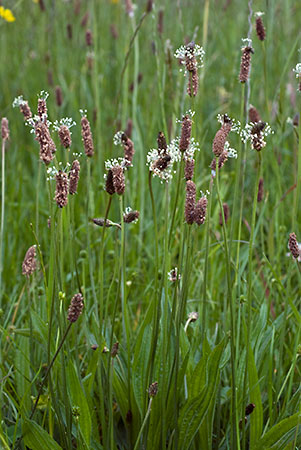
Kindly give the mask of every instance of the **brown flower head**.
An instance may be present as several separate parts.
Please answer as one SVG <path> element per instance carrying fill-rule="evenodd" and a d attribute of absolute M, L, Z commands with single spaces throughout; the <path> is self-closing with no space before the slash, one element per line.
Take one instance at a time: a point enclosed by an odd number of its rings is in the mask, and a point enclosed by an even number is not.
<path fill-rule="evenodd" d="M 214 138 L 212 146 L 212 150 L 215 156 L 219 157 L 223 152 L 228 135 L 230 132 L 232 127 L 232 123 L 230 119 L 229 119 L 227 115 L 223 115 L 223 122 L 221 127 L 217 132 Z"/>
<path fill-rule="evenodd" d="M 161 8 L 158 13 L 158 20 L 157 29 L 159 34 L 162 35 L 163 33 L 163 24 L 164 16 L 164 12 Z"/>
<path fill-rule="evenodd" d="M 266 144 L 263 138 L 263 137 L 262 133 L 266 125 L 266 123 L 261 121 L 256 123 L 255 123 L 250 132 L 251 134 L 251 140 L 252 148 L 258 151 L 262 151 L 261 150 Z"/>
<path fill-rule="evenodd" d="M 168 166 L 171 160 L 171 156 L 167 154 L 164 155 L 158 159 L 153 163 L 153 169 L 157 169 L 160 171 L 164 171 Z"/>
<path fill-rule="evenodd" d="M 106 184 L 105 186 L 106 192 L 112 195 L 115 193 L 115 189 L 113 181 L 113 174 L 112 169 L 109 169 L 106 178 Z"/>
<path fill-rule="evenodd" d="M 92 32 L 89 28 L 87 31 L 86 29 L 85 39 L 86 37 L 86 42 L 87 46 L 92 46 L 93 42 L 92 36 Z"/>
<path fill-rule="evenodd" d="M 69 128 L 65 125 L 61 125 L 58 131 L 58 133 L 60 140 L 61 144 L 66 148 L 70 148 L 72 142 L 71 138 L 71 134 Z"/>
<path fill-rule="evenodd" d="M 85 152 L 88 157 L 92 157 L 94 153 L 94 147 L 91 129 L 90 124 L 86 116 L 81 117 L 81 128 L 82 138 L 84 145 Z"/>
<path fill-rule="evenodd" d="M 186 181 L 191 180 L 192 180 L 194 171 L 194 168 L 195 162 L 193 158 L 187 158 L 185 161 L 185 177 Z"/>
<path fill-rule="evenodd" d="M 40 159 L 47 165 L 51 162 L 54 156 L 55 151 L 56 153 L 56 148 L 54 143 L 50 135 L 50 133 L 48 127 L 46 123 L 42 121 L 37 121 L 34 128 L 35 130 L 35 139 L 39 142 L 40 148 Z"/>
<path fill-rule="evenodd" d="M 69 40 L 72 40 L 72 34 L 73 36 L 72 30 L 72 26 L 69 22 L 67 25 L 67 36 Z"/>
<path fill-rule="evenodd" d="M 251 56 L 254 51 L 252 47 L 251 48 L 250 43 L 248 45 L 242 48 L 242 53 L 240 69 L 239 79 L 241 83 L 244 83 L 248 81 L 250 71 L 251 63 Z"/>
<path fill-rule="evenodd" d="M 295 259 L 298 259 L 300 255 L 300 251 L 298 242 L 295 233 L 291 233 L 289 237 L 289 239 L 288 243 L 290 251 L 292 255 Z"/>
<path fill-rule="evenodd" d="M 69 193 L 72 195 L 76 193 L 79 179 L 80 165 L 79 161 L 78 160 L 74 160 L 72 164 L 71 169 L 69 173 Z"/>
<path fill-rule="evenodd" d="M 148 391 L 149 397 L 155 397 L 157 395 L 158 391 L 158 382 L 153 382 L 155 383 L 152 383 L 149 387 Z"/>
<path fill-rule="evenodd" d="M 131 208 L 127 208 L 124 214 L 123 215 L 123 219 L 125 223 L 137 222 L 140 214 L 139 211 L 135 210 L 131 210 Z"/>
<path fill-rule="evenodd" d="M 35 271 L 37 266 L 36 257 L 36 245 L 32 245 L 27 251 L 23 261 L 22 268 L 22 274 L 28 277 Z"/>
<path fill-rule="evenodd" d="M 225 149 L 219 157 L 218 160 L 218 168 L 221 169 L 224 165 L 228 158 L 228 151 Z M 212 161 L 210 166 L 213 171 L 216 171 L 216 161 L 215 157 Z"/>
<path fill-rule="evenodd" d="M 117 356 L 119 349 L 119 342 L 115 342 L 112 346 L 111 355 L 113 358 Z"/>
<path fill-rule="evenodd" d="M 165 136 L 163 132 L 161 130 L 158 134 L 157 141 L 159 151 L 160 150 L 164 150 L 166 153 L 167 148 L 167 144 Z"/>
<path fill-rule="evenodd" d="M 255 13 L 256 17 L 256 33 L 260 41 L 264 41 L 265 39 L 266 34 L 262 19 L 262 17 L 263 13 L 257 12 L 259 13 Z"/>
<path fill-rule="evenodd" d="M 255 404 L 253 403 L 251 403 L 247 405 L 245 409 L 245 416 L 247 416 L 251 414 L 254 410 L 255 408 Z"/>
<path fill-rule="evenodd" d="M 132 0 L 125 0 L 125 5 L 126 13 L 129 17 L 133 17 L 134 15 L 134 10 L 132 2 Z"/>
<path fill-rule="evenodd" d="M 254 124 L 261 121 L 261 118 L 259 113 L 256 108 L 252 105 L 250 105 L 249 110 L 249 118 L 250 122 L 254 123 Z"/>
<path fill-rule="evenodd" d="M 186 190 L 185 211 L 185 217 L 186 223 L 190 225 L 194 223 L 195 217 L 195 211 L 196 191 L 196 187 L 194 182 L 190 180 L 188 180 L 186 184 Z"/>
<path fill-rule="evenodd" d="M 1 134 L 2 138 L 4 141 L 9 139 L 9 134 L 10 134 L 9 130 L 9 126 L 8 119 L 4 117 L 3 117 L 1 121 Z"/>
<path fill-rule="evenodd" d="M 90 220 L 97 226 L 109 228 L 114 226 L 120 229 L 122 229 L 121 228 L 120 224 L 112 222 L 111 220 L 107 219 L 106 218 L 106 222 L 104 218 L 94 218 Z"/>
<path fill-rule="evenodd" d="M 227 203 L 223 203 L 223 210 L 225 222 L 226 224 L 229 218 L 230 212 L 230 211 L 229 207 Z M 221 210 L 219 213 L 219 225 L 222 226 L 223 224 L 223 220 Z"/>
<path fill-rule="evenodd" d="M 260 178 L 258 186 L 258 190 L 257 201 L 259 203 L 263 200 L 264 190 L 264 182 L 263 178 Z"/>
<path fill-rule="evenodd" d="M 116 165 L 111 168 L 113 179 L 113 184 L 115 191 L 118 195 L 123 195 L 125 190 L 125 180 L 123 168 L 119 165 Z"/>
<path fill-rule="evenodd" d="M 69 192 L 68 183 L 68 175 L 64 172 L 60 170 L 59 171 L 56 175 L 56 185 L 55 200 L 58 206 L 58 207 L 62 208 L 66 206 L 68 202 L 68 190 Z"/>
<path fill-rule="evenodd" d="M 48 93 L 44 91 L 41 91 L 40 96 L 38 99 L 38 104 L 37 111 L 41 121 L 46 123 L 47 121 L 48 114 L 47 110 L 47 106 L 46 101 L 48 97 Z"/>
<path fill-rule="evenodd" d="M 198 225 L 202 225 L 205 222 L 207 209 L 207 202 L 208 204 L 207 198 L 204 194 L 198 201 L 196 204 L 195 209 L 194 219 L 195 221 Z"/>
<path fill-rule="evenodd" d="M 123 145 L 124 150 L 125 166 L 126 167 L 128 167 L 132 165 L 133 158 L 135 151 L 134 149 L 134 145 L 132 141 L 126 134 L 127 133 L 123 133 L 121 137 L 121 141 Z"/>
<path fill-rule="evenodd" d="M 12 105 L 14 107 L 19 107 L 20 111 L 23 115 L 24 116 L 24 120 L 28 120 L 32 118 L 32 113 L 27 101 L 26 102 L 23 98 L 23 96 L 18 96 L 20 97 L 15 98 Z"/>
<path fill-rule="evenodd" d="M 81 26 L 84 28 L 85 28 L 89 20 L 89 12 L 86 12 L 82 18 L 81 22 Z"/>
<path fill-rule="evenodd" d="M 56 86 L 55 88 L 56 102 L 57 106 L 61 106 L 63 102 L 62 90 L 60 86 Z"/>
<path fill-rule="evenodd" d="M 68 309 L 67 320 L 72 323 L 76 322 L 82 313 L 84 306 L 83 297 L 81 293 L 78 293 L 73 296 L 70 305 Z"/>
<path fill-rule="evenodd" d="M 182 120 L 182 125 L 181 134 L 180 138 L 179 149 L 183 152 L 187 150 L 190 144 L 191 136 L 192 125 L 192 121 L 188 115 L 185 115 Z"/>
<path fill-rule="evenodd" d="M 131 138 L 133 127 L 133 123 L 132 119 L 128 119 L 127 124 L 126 131 L 125 129 L 125 134 L 130 138 Z"/>

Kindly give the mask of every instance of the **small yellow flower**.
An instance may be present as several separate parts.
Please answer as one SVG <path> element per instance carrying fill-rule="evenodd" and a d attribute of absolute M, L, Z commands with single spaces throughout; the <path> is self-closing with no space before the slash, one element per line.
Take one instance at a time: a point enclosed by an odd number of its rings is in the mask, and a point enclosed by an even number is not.
<path fill-rule="evenodd" d="M 11 10 L 7 9 L 6 9 L 2 6 L 0 6 L 0 17 L 1 17 L 8 22 L 12 22 L 15 21 L 15 18 Z"/>
<path fill-rule="evenodd" d="M 116 4 L 120 3 L 119 2 L 119 0 L 111 0 L 111 3 Z"/>

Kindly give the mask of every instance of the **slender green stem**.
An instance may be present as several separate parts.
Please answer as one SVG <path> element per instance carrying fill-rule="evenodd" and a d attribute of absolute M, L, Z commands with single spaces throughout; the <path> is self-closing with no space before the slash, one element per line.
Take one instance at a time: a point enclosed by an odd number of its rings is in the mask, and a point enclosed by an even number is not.
<path fill-rule="evenodd" d="M 151 396 L 149 403 L 147 411 L 141 427 L 139 431 L 139 432 L 134 448 L 134 450 L 138 450 L 139 446 L 140 446 L 140 441 L 142 434 L 143 431 L 145 427 L 149 416 L 151 412 L 151 407 L 153 399 Z"/>
<path fill-rule="evenodd" d="M 103 330 L 103 326 L 104 306 L 104 249 L 105 235 L 106 227 L 105 225 L 107 220 L 111 205 L 112 201 L 112 197 L 110 194 L 105 214 L 104 223 L 104 225 L 102 230 L 102 234 L 100 246 L 100 251 L 99 274 L 99 286 L 100 292 L 99 313 L 100 329 Z"/>
<path fill-rule="evenodd" d="M 32 410 L 29 418 L 32 419 L 38 405 L 39 400 L 43 390 L 43 388 L 48 377 L 51 369 L 63 345 L 69 332 L 72 325 L 72 322 L 70 322 L 67 327 L 59 345 L 47 369 L 42 381 L 41 382 L 39 390 Z"/>
<path fill-rule="evenodd" d="M 241 448 L 240 447 L 237 411 L 236 404 L 237 406 L 236 395 L 236 385 L 235 352 L 235 304 L 233 300 L 231 283 L 230 262 L 228 244 L 226 226 L 219 184 L 219 177 L 218 158 L 216 158 L 216 187 L 223 225 L 222 224 L 224 245 L 226 266 L 227 286 L 227 293 L 228 303 L 230 307 L 230 326 L 231 334 L 230 338 L 231 356 L 231 372 L 232 376 L 231 391 L 231 449 Z M 223 314 L 227 314 L 225 310 Z"/>
<path fill-rule="evenodd" d="M 2 160 L 1 175 L 2 179 L 1 186 L 1 218 L 0 239 L 0 306 L 1 308 L 2 298 L 2 282 L 3 262 L 3 251 L 4 245 L 3 241 L 4 237 L 4 231 L 5 209 L 5 144 L 6 140 L 2 138 Z"/>
<path fill-rule="evenodd" d="M 300 208 L 299 204 L 300 200 L 301 182 L 301 91 L 299 94 L 299 112 L 298 133 L 298 153 L 297 162 L 298 166 L 297 173 L 297 182 L 295 198 L 295 202 L 293 216 L 293 230 L 296 230 L 297 216 L 299 210 L 300 212 Z"/>
<path fill-rule="evenodd" d="M 179 196 L 180 192 L 181 182 L 183 176 L 184 166 L 184 160 L 182 156 L 180 166 L 178 170 L 177 186 L 174 204 L 174 208 L 173 209 L 171 222 L 169 234 L 169 238 L 168 247 L 170 248 L 172 236 L 175 220 L 177 207 L 178 207 Z"/>
<path fill-rule="evenodd" d="M 210 226 L 211 212 L 213 192 L 213 176 L 210 181 L 210 185 L 209 190 L 210 193 L 209 198 L 207 216 L 206 220 L 205 243 L 205 256 L 204 271 L 203 286 L 202 309 L 202 321 L 201 340 L 202 345 L 203 343 L 206 327 L 207 302 L 207 288 L 208 266 L 209 253 L 210 235 Z"/>
<path fill-rule="evenodd" d="M 258 189 L 259 181 L 261 173 L 261 151 L 257 152 L 258 156 L 258 163 L 256 180 L 255 184 L 253 201 L 252 215 L 250 237 L 249 244 L 248 267 L 248 279 L 247 302 L 248 315 L 247 320 L 247 331 L 246 354 L 246 358 L 245 373 L 243 387 L 243 393 L 242 398 L 246 400 L 248 372 L 249 351 L 251 343 L 251 334 L 252 312 L 252 298 L 253 276 L 253 260 L 252 262 L 253 254 L 253 250 L 254 238 L 256 215 L 257 205 Z M 246 442 L 245 429 L 244 425 L 242 429 L 243 433 L 243 449 L 245 449 Z"/>

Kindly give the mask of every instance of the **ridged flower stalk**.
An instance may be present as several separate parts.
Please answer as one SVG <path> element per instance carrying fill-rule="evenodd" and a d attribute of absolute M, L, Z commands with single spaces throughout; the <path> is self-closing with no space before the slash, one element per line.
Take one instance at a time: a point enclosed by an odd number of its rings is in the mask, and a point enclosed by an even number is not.
<path fill-rule="evenodd" d="M 257 173 L 254 192 L 252 212 L 251 227 L 249 244 L 248 267 L 248 279 L 247 302 L 247 308 L 248 312 L 247 321 L 247 331 L 246 354 L 246 359 L 244 381 L 242 398 L 246 400 L 247 391 L 248 369 L 249 351 L 251 343 L 251 335 L 252 313 L 252 298 L 253 276 L 253 260 L 252 262 L 253 254 L 254 236 L 255 228 L 256 216 L 258 193 L 259 182 L 261 174 L 262 158 L 261 151 L 257 152 L 258 156 L 258 162 Z M 245 449 L 245 442 L 246 438 L 245 433 L 245 429 L 244 425 L 242 429 L 243 433 L 243 443 L 242 448 Z"/>
<path fill-rule="evenodd" d="M 219 177 L 218 158 L 216 158 L 216 186 L 218 199 L 223 223 L 222 227 L 223 231 L 224 246 L 226 266 L 227 286 L 227 297 L 230 310 L 230 330 L 231 334 L 230 338 L 231 356 L 231 374 L 232 378 L 231 385 L 231 449 L 240 448 L 239 437 L 237 410 L 236 387 L 236 379 L 235 356 L 235 304 L 233 300 L 231 281 L 230 264 L 230 259 L 227 236 L 226 226 L 223 208 L 223 204 L 221 199 L 219 181 Z M 226 311 L 224 311 L 225 315 Z"/>

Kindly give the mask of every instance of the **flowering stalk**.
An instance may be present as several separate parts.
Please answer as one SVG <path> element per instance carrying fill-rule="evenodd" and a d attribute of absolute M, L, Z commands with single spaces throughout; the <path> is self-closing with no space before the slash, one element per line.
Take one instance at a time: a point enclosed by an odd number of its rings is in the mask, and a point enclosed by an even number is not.
<path fill-rule="evenodd" d="M 9 134 L 8 121 L 6 118 L 2 118 L 1 125 L 2 147 L 2 162 L 1 173 L 2 179 L 1 188 L 1 217 L 0 240 L 0 306 L 2 301 L 2 290 L 1 292 L 2 284 L 3 259 L 3 247 L 4 231 L 5 209 L 5 146 L 6 142 L 9 138 Z"/>
<path fill-rule="evenodd" d="M 239 437 L 237 409 L 236 386 L 235 350 L 235 304 L 233 300 L 230 269 L 230 258 L 228 244 L 226 227 L 223 206 L 220 193 L 218 161 L 216 157 L 216 186 L 219 204 L 223 222 L 223 235 L 226 265 L 227 285 L 227 298 L 230 309 L 231 337 L 230 335 L 231 358 L 231 373 L 232 377 L 231 386 L 231 433 L 231 448 L 236 449 L 239 445 Z M 223 314 L 227 314 L 225 310 Z"/>

